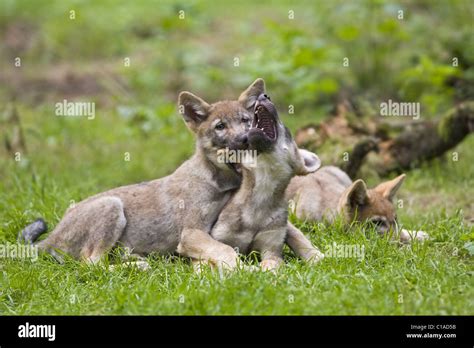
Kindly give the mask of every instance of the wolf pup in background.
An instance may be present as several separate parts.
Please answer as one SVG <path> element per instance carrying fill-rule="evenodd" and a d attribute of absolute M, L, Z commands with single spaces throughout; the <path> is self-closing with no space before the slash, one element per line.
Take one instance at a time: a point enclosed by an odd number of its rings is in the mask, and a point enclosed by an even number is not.
<path fill-rule="evenodd" d="M 287 186 L 294 175 L 304 175 L 316 171 L 320 166 L 320 160 L 316 155 L 308 151 L 298 149 L 289 131 L 282 123 L 273 104 L 266 95 L 262 94 L 257 99 L 252 127 L 248 133 L 249 155 L 252 156 L 252 151 L 256 151 L 256 158 L 252 158 L 241 164 L 242 176 L 242 183 L 239 189 L 231 199 L 221 213 L 217 222 L 213 228 L 211 234 L 214 239 L 238 249 L 242 253 L 246 254 L 253 250 L 261 253 L 261 266 L 263 270 L 276 269 L 282 262 L 282 249 L 287 237 L 288 219 L 288 208 L 284 197 Z M 316 248 L 312 247 L 313 257 L 317 260 L 321 259 L 322 255 Z"/>
<path fill-rule="evenodd" d="M 409 243 L 413 239 L 424 240 L 429 237 L 424 231 L 409 231 L 404 229 L 398 230 L 396 209 L 393 203 L 393 198 L 405 179 L 405 173 L 390 181 L 384 182 L 372 189 L 367 189 L 366 185 L 362 179 L 352 182 L 346 173 L 336 167 L 326 166 L 315 173 L 305 176 L 294 177 L 288 187 L 286 194 L 287 199 L 294 202 L 294 212 L 298 218 L 309 221 L 333 221 L 338 215 L 342 215 L 344 223 L 349 224 L 355 220 L 361 222 L 368 221 L 375 225 L 378 234 L 384 234 L 392 232 L 394 237 L 405 243 Z"/>
<path fill-rule="evenodd" d="M 179 96 L 179 107 L 185 122 L 190 130 L 196 135 L 196 150 L 194 155 L 169 176 L 148 182 L 116 188 L 93 196 L 68 209 L 63 218 L 47 238 L 37 243 L 38 247 L 60 258 L 59 251 L 89 262 L 95 263 L 114 246 L 119 245 L 130 249 L 134 254 L 146 255 L 152 252 L 167 253 L 177 252 L 181 255 L 194 258 L 206 258 L 218 264 L 223 263 L 235 266 L 237 255 L 233 248 L 215 240 L 209 234 L 222 209 L 241 182 L 241 176 L 232 164 L 222 163 L 217 159 L 219 149 L 242 149 L 247 147 L 247 133 L 251 125 L 254 106 L 258 96 L 264 91 L 264 80 L 258 79 L 234 101 L 222 101 L 210 104 L 189 92 L 182 92 Z M 21 238 L 32 244 L 47 229 L 44 221 L 38 220 L 21 232 Z"/>

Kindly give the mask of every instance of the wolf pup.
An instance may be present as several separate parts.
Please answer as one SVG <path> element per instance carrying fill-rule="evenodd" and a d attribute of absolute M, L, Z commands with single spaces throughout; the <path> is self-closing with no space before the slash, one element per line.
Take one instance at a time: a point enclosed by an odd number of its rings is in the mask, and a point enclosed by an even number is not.
<path fill-rule="evenodd" d="M 114 246 L 119 245 L 130 249 L 134 254 L 146 255 L 152 252 L 166 253 L 174 253 L 193 258 L 206 258 L 216 263 L 235 266 L 237 255 L 233 248 L 211 238 L 209 234 L 222 209 L 241 182 L 241 177 L 232 164 L 221 163 L 218 158 L 218 149 L 242 149 L 247 147 L 247 133 L 251 125 L 253 109 L 258 96 L 264 91 L 264 80 L 258 79 L 234 101 L 222 101 L 211 104 L 189 92 L 182 92 L 179 96 L 179 107 L 187 127 L 196 135 L 196 153 L 169 176 L 148 182 L 116 188 L 93 196 L 68 209 L 63 218 L 47 238 L 37 243 L 38 247 L 60 258 L 59 250 L 76 258 L 95 263 Z M 20 233 L 21 237 L 32 244 L 46 229 L 45 221 L 39 220 Z"/>
<path fill-rule="evenodd" d="M 394 231 L 394 236 L 404 243 L 408 243 L 413 239 L 424 240 L 429 237 L 424 231 L 418 231 L 398 230 L 396 210 L 393 203 L 393 198 L 405 179 L 405 173 L 390 181 L 384 182 L 372 189 L 367 189 L 366 184 L 360 178 L 353 183 L 348 175 L 337 167 L 325 166 L 315 173 L 308 175 L 293 178 L 288 187 L 286 194 L 287 200 L 293 200 L 294 212 L 298 218 L 310 221 L 333 221 L 338 215 L 342 215 L 344 222 L 348 224 L 355 220 L 361 222 L 368 221 L 375 225 L 377 232 L 382 235 Z"/>
<path fill-rule="evenodd" d="M 252 127 L 248 133 L 248 161 L 243 161 L 241 166 L 242 174 L 242 183 L 239 189 L 224 208 L 211 232 L 211 236 L 216 240 L 238 249 L 238 251 L 245 254 L 251 251 L 259 251 L 261 255 L 261 267 L 265 270 L 277 268 L 282 261 L 282 249 L 287 237 L 287 227 L 288 209 L 284 197 L 285 191 L 292 177 L 296 175 L 304 175 L 316 171 L 320 165 L 320 160 L 316 155 L 308 151 L 298 149 L 289 131 L 282 123 L 273 104 L 266 95 L 262 94 L 257 99 Z M 318 258 L 323 257 L 319 252 Z"/>

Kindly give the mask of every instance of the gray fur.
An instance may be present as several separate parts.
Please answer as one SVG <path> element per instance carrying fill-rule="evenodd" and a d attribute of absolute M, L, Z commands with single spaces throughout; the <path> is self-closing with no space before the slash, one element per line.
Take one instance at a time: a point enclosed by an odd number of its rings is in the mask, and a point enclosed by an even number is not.
<path fill-rule="evenodd" d="M 245 254 L 255 250 L 262 254 L 262 269 L 272 269 L 278 266 L 282 261 L 282 249 L 287 237 L 287 223 L 288 213 L 287 204 L 284 197 L 287 186 L 294 175 L 298 174 L 303 175 L 315 170 L 319 167 L 319 160 L 315 154 L 299 150 L 288 131 L 277 117 L 278 136 L 270 151 L 257 154 L 257 166 L 249 166 L 242 163 L 242 184 L 221 213 L 217 222 L 211 232 L 211 236 L 216 240 L 238 249 L 238 251 Z M 313 161 L 311 170 L 305 164 L 305 159 Z M 315 249 L 308 240 L 305 247 Z M 303 234 L 298 231 L 297 238 L 305 238 Z M 290 246 L 294 246 L 298 243 L 289 242 Z M 301 255 L 305 253 L 298 250 L 297 254 Z M 293 234 L 289 238 L 295 238 Z M 309 156 L 313 156 L 310 160 Z"/>
<path fill-rule="evenodd" d="M 293 201 L 294 211 L 297 217 L 304 220 L 319 221 L 325 220 L 332 221 L 339 214 L 338 207 L 340 198 L 345 190 L 353 183 L 345 172 L 338 168 L 333 166 L 324 166 L 313 174 L 305 176 L 298 176 L 292 179 L 288 187 L 286 196 Z"/>
<path fill-rule="evenodd" d="M 254 93 L 260 93 L 264 85 L 263 80 L 259 79 L 239 96 L 239 101 L 226 101 L 210 104 L 188 92 L 181 92 L 178 105 L 183 105 L 184 113 L 183 117 L 187 125 L 197 136 L 196 153 L 172 174 L 163 178 L 144 183 L 119 187 L 93 196 L 68 209 L 63 218 L 46 239 L 38 243 L 38 247 L 54 254 L 59 251 L 90 262 L 96 262 L 114 246 L 119 245 L 129 248 L 134 254 L 145 255 L 155 251 L 164 254 L 177 252 L 181 255 L 209 260 L 215 263 L 224 263 L 234 266 L 237 255 L 232 248 L 209 238 L 209 233 L 219 214 L 241 181 L 240 175 L 230 166 L 217 162 L 216 151 L 222 147 L 232 147 L 243 133 L 247 132 L 250 124 L 243 122 L 242 115 L 248 115 L 249 100 L 255 99 Z M 217 131 L 214 127 L 216 119 L 226 123 L 227 127 L 225 131 Z"/>

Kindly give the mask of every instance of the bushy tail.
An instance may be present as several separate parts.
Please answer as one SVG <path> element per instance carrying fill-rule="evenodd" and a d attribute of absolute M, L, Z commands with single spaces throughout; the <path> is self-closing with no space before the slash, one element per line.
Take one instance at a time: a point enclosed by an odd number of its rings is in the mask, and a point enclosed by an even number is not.
<path fill-rule="evenodd" d="M 20 232 L 18 236 L 18 240 L 19 242 L 23 242 L 23 241 L 29 244 L 33 244 L 41 234 L 45 233 L 47 230 L 47 225 L 45 221 L 41 218 L 38 218 L 32 223 L 28 225 L 21 231 Z"/>

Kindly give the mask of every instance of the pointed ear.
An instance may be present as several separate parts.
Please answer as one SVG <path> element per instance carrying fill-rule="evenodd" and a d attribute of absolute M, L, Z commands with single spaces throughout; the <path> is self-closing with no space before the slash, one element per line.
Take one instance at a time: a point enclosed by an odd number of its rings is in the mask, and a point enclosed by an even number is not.
<path fill-rule="evenodd" d="M 209 114 L 210 105 L 204 101 L 204 100 L 189 92 L 184 91 L 179 94 L 178 103 L 179 112 L 183 115 L 183 118 L 189 128 L 195 133 L 200 123 L 206 120 Z"/>
<path fill-rule="evenodd" d="M 406 176 L 407 175 L 403 174 L 394 179 L 380 184 L 374 188 L 374 192 L 375 191 L 381 194 L 382 194 L 383 197 L 388 199 L 392 201 L 395 195 L 401 186 Z"/>
<path fill-rule="evenodd" d="M 295 175 L 306 175 L 315 171 L 320 168 L 321 164 L 321 162 L 318 156 L 312 152 L 302 149 L 297 149 L 299 158 L 298 160 L 299 162 L 298 168 L 297 166 Z"/>
<path fill-rule="evenodd" d="M 239 96 L 238 100 L 245 109 L 253 111 L 254 106 L 257 99 L 260 94 L 265 93 L 265 83 L 263 79 L 262 78 L 258 78 Z"/>
<path fill-rule="evenodd" d="M 345 212 L 349 214 L 353 214 L 358 206 L 362 206 L 368 202 L 368 198 L 367 189 L 366 185 L 363 180 L 359 179 L 353 183 L 344 191 L 339 203 L 339 209 L 343 208 Z"/>

